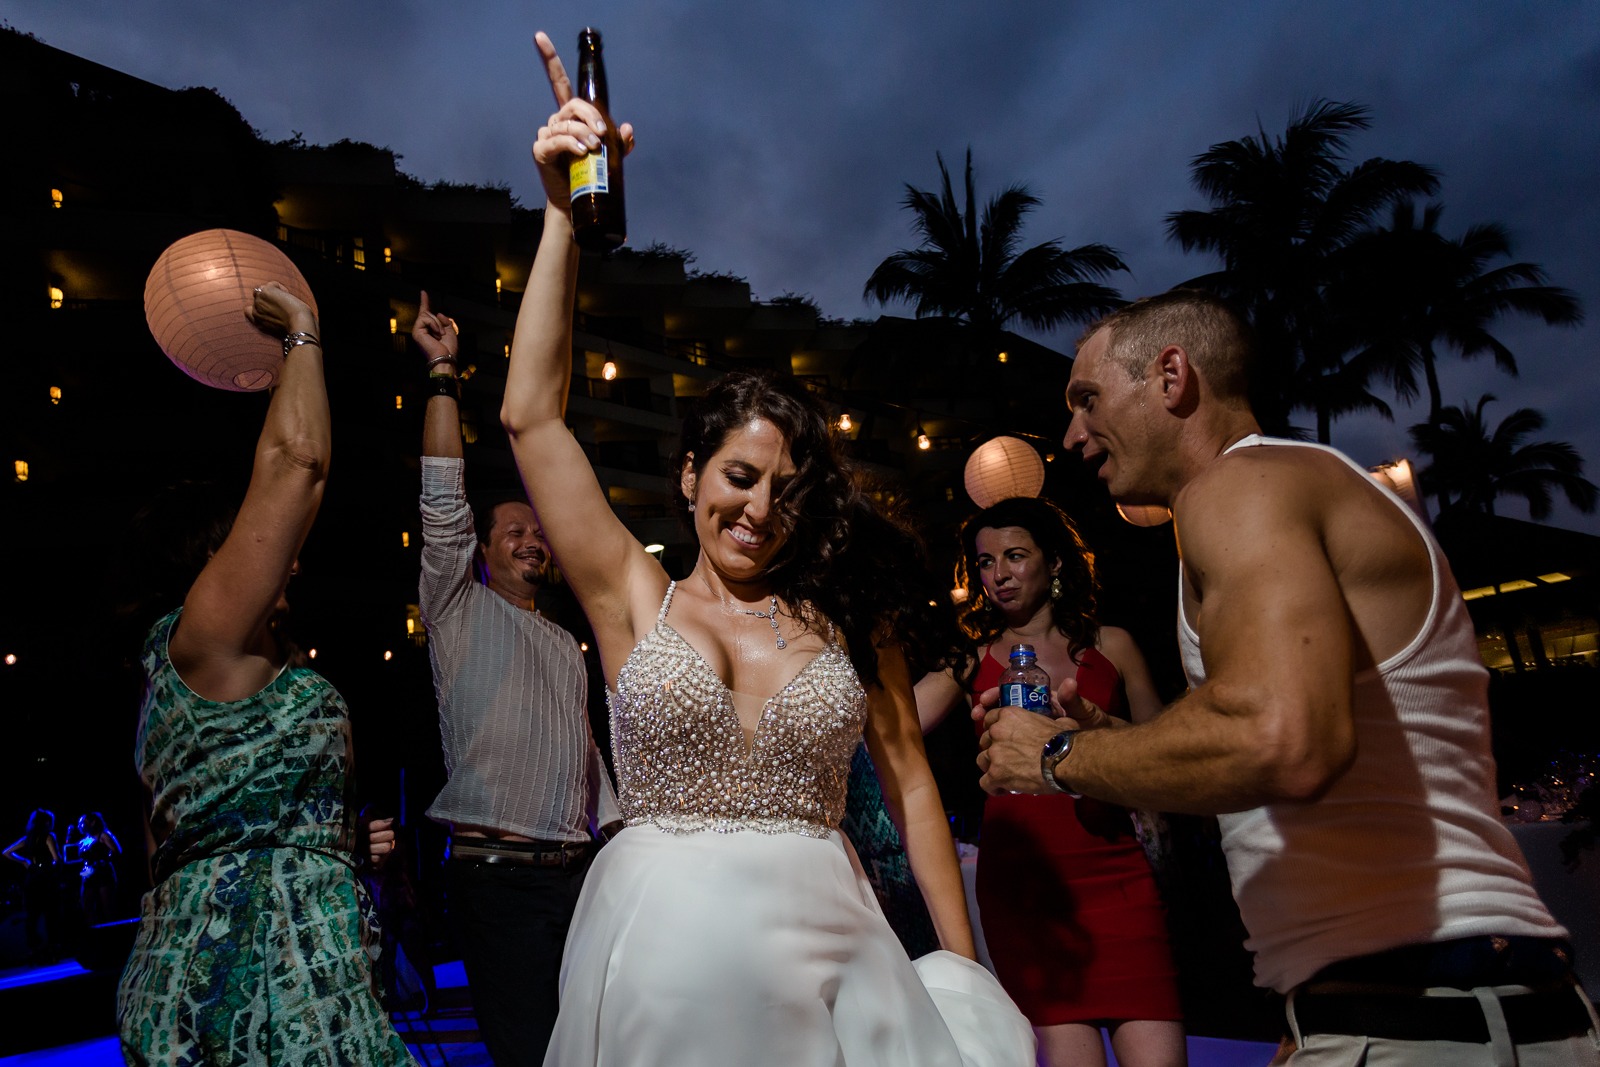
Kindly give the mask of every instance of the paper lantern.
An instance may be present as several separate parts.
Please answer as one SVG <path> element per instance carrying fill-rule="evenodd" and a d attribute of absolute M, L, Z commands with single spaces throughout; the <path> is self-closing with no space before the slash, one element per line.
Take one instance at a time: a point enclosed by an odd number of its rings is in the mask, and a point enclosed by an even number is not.
<path fill-rule="evenodd" d="M 185 374 L 207 385 L 230 391 L 256 391 L 275 385 L 283 363 L 281 340 L 258 329 L 243 314 L 253 302 L 253 288 L 275 280 L 316 311 L 316 303 L 303 276 L 283 252 L 264 240 L 236 231 L 215 228 L 180 239 L 161 253 L 147 280 L 143 301 L 147 322 L 160 348 Z"/>
<path fill-rule="evenodd" d="M 1143 527 L 1159 526 L 1172 521 L 1172 512 L 1164 505 L 1135 505 L 1118 503 L 1115 508 L 1123 519 L 1133 525 Z"/>
<path fill-rule="evenodd" d="M 1015 437 L 1003 436 L 990 440 L 975 450 L 965 465 L 964 481 L 967 494 L 982 509 L 1012 497 L 1036 497 L 1043 487 L 1045 476 L 1044 464 L 1038 453 L 1030 444 Z"/>

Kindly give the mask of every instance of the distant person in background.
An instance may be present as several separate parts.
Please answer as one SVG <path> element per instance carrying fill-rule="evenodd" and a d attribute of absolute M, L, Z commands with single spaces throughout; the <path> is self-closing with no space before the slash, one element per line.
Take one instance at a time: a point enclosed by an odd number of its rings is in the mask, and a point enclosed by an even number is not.
<path fill-rule="evenodd" d="M 53 956 L 58 949 L 60 904 L 60 852 L 54 832 L 54 813 L 41 807 L 31 813 L 23 836 L 4 849 L 5 858 L 26 868 L 23 882 L 27 942 L 30 958 L 37 960 Z"/>
<path fill-rule="evenodd" d="M 522 495 L 488 502 L 475 515 L 467 500 L 456 366 L 459 338 L 452 319 L 433 310 L 424 291 L 412 336 L 427 359 L 421 502 L 423 537 L 420 607 L 426 621 L 448 781 L 426 813 L 451 829 L 445 872 L 451 928 L 464 961 L 476 1016 L 486 1047 L 498 1067 L 541 1064 L 558 1012 L 558 982 L 566 934 L 601 832 L 621 829 L 621 817 L 612 783 L 592 737 L 587 713 L 588 673 L 576 638 L 540 611 L 538 596 L 558 580 L 555 565 L 535 514 Z"/>
<path fill-rule="evenodd" d="M 1128 809 L 1067 795 L 1033 796 L 1007 793 L 990 797 L 985 804 L 976 875 L 979 921 L 998 977 L 1036 1028 L 1042 1066 L 1087 1067 L 1105 1062 L 1101 1028 L 1108 1030 L 1117 1061 L 1127 1067 L 1176 1067 L 1186 1060 L 1185 1037 L 1165 913 L 1152 872 Z M 1031 644 L 1056 693 L 1071 687 L 1116 715 L 1141 723 L 1158 714 L 1162 706 L 1141 653 L 1128 632 L 1096 622 L 1098 589 L 1092 557 L 1068 516 L 1048 500 L 1013 497 L 980 512 L 964 524 L 961 534 L 966 587 L 963 622 L 976 644 L 976 665 L 962 685 L 951 672 L 928 675 L 916 687 L 925 730 L 956 708 L 969 709 L 969 694 L 997 686 L 1013 644 Z"/>
<path fill-rule="evenodd" d="M 106 826 L 102 815 L 98 811 L 83 814 L 78 821 L 75 845 L 76 861 L 80 864 L 79 871 L 80 886 L 79 897 L 84 919 L 88 925 L 95 925 L 113 920 L 117 885 L 116 858 L 122 854 L 121 844 Z"/>
<path fill-rule="evenodd" d="M 412 1059 L 374 995 L 369 951 L 376 946 L 352 851 L 355 836 L 350 723 L 345 703 L 329 682 L 308 668 L 288 638 L 286 590 L 322 499 L 329 467 L 332 431 L 315 313 L 275 282 L 257 289 L 249 315 L 259 328 L 286 339 L 282 376 L 272 394 L 247 491 L 237 513 L 188 487 L 151 506 L 144 527 L 166 518 L 174 527 L 151 541 L 152 599 L 182 602 L 152 626 L 142 654 L 145 685 L 136 741 L 135 764 L 151 799 L 150 839 L 155 887 L 144 897 L 139 930 L 117 994 L 121 1048 L 129 1064 L 412 1064 Z"/>

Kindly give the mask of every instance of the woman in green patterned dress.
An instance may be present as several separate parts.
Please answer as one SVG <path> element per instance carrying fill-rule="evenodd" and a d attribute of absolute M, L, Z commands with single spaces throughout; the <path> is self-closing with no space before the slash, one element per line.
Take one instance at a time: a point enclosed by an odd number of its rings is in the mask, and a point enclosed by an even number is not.
<path fill-rule="evenodd" d="M 190 505 L 182 535 L 167 539 L 167 552 L 194 577 L 181 606 L 154 624 L 141 658 L 146 678 L 136 749 L 137 768 L 150 794 L 155 888 L 144 898 L 139 933 L 118 993 L 121 1048 L 131 1064 L 409 1064 L 413 1061 L 372 992 L 369 949 L 375 947 L 351 853 L 350 730 L 344 701 L 326 680 L 297 662 L 278 625 L 287 610 L 284 592 L 323 495 L 330 451 L 329 412 L 315 315 L 275 282 L 257 289 L 249 316 L 259 328 L 285 338 L 285 362 L 256 451 L 249 489 L 235 517 L 207 515 Z"/>

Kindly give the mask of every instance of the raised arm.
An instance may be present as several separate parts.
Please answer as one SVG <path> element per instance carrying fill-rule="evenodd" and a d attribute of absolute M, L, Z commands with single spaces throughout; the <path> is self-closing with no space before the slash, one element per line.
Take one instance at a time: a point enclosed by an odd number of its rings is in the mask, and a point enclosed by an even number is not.
<path fill-rule="evenodd" d="M 456 378 L 459 341 L 453 320 L 448 316 L 432 311 L 427 292 L 421 291 L 420 308 L 412 330 L 412 337 L 427 359 L 427 373 L 429 377 L 452 381 Z M 457 396 L 433 391 L 431 382 L 425 410 L 423 456 L 458 459 L 463 457 L 459 408 Z"/>
<path fill-rule="evenodd" d="M 1185 570 L 1200 591 L 1200 606 L 1194 620 L 1204 651 L 1207 682 L 1142 726 L 1084 731 L 1057 768 L 1057 777 L 1067 788 L 1131 807 L 1203 814 L 1232 812 L 1274 803 L 1315 799 L 1348 767 L 1355 750 L 1352 692 L 1353 631 L 1349 611 L 1324 547 L 1319 500 L 1306 481 L 1287 467 L 1229 461 L 1207 473 L 1204 491 L 1179 509 Z M 1042 743 L 1059 725 L 991 710 L 981 759 L 985 789 L 1043 790 L 1038 766 Z"/>
<path fill-rule="evenodd" d="M 309 308 L 274 281 L 257 289 L 248 316 L 258 327 L 275 336 L 295 334 L 315 340 L 290 347 L 258 441 L 249 487 L 228 537 L 202 571 L 186 597 L 183 616 L 169 647 L 174 667 L 197 695 L 217 701 L 234 701 L 253 695 L 269 682 L 283 664 L 282 654 L 267 627 L 279 603 L 322 499 L 329 467 L 331 430 L 318 322 Z"/>
<path fill-rule="evenodd" d="M 898 646 L 886 646 L 879 648 L 879 684 L 868 688 L 868 719 L 864 737 L 877 772 L 887 808 L 901 834 L 914 877 L 922 893 L 942 947 L 970 959 L 977 958 L 960 870 L 939 792 L 927 762 L 908 666 Z"/>
<path fill-rule="evenodd" d="M 540 130 L 532 153 L 547 195 L 543 232 L 516 323 L 501 417 L 529 498 L 564 576 L 587 613 L 607 665 L 620 663 L 635 642 L 628 593 L 642 584 L 652 587 L 643 600 L 658 599 L 665 577 L 655 559 L 646 553 L 612 511 L 583 450 L 564 423 L 564 410 L 572 369 L 571 329 L 579 253 L 573 238 L 568 161 L 598 146 L 605 126 L 598 110 L 586 101 L 572 98 L 565 72 L 548 38 L 542 33 L 536 38 L 559 109 Z M 632 130 L 621 126 L 625 149 L 632 146 Z M 635 581 L 645 574 L 654 576 L 652 583 Z"/>

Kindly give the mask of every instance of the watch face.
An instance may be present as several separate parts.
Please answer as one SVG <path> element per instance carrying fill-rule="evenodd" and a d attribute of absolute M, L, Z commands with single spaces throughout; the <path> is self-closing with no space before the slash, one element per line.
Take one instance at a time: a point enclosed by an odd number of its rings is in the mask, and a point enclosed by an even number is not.
<path fill-rule="evenodd" d="M 1070 749 L 1075 731 L 1065 731 L 1051 738 L 1047 743 L 1044 749 L 1044 757 L 1054 759 L 1061 757 Z"/>

